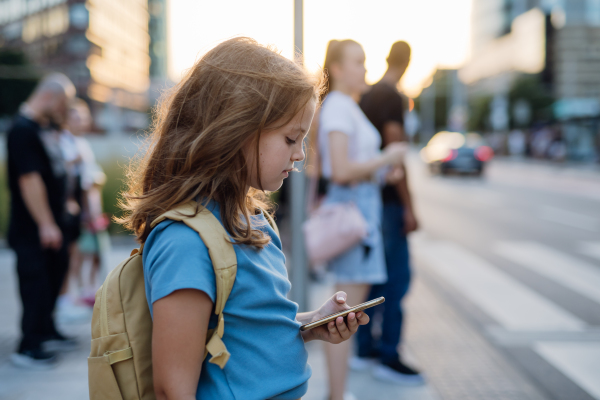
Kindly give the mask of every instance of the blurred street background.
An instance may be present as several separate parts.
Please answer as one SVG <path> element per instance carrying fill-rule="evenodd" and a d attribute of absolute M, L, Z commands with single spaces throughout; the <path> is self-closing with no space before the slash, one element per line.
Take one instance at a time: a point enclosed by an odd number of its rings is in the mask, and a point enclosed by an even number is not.
<path fill-rule="evenodd" d="M 406 40 L 413 49 L 411 64 L 399 87 L 406 97 L 405 132 L 412 148 L 406 167 L 420 229 L 410 235 L 414 281 L 407 299 L 405 354 L 423 372 L 428 384 L 420 387 L 403 387 L 377 382 L 366 372 L 351 372 L 349 386 L 358 399 L 464 400 L 495 399 L 600 400 L 600 0 L 515 0 L 327 1 L 305 0 L 299 12 L 293 1 L 166 1 L 0 0 L 0 399 L 86 399 L 91 314 L 77 319 L 59 318 L 60 327 L 81 340 L 81 350 L 63 355 L 60 365 L 52 371 L 27 371 L 13 367 L 8 360 L 19 339 L 20 308 L 14 255 L 5 242 L 9 211 L 5 133 L 19 108 L 45 73 L 55 71 L 68 75 L 91 110 L 93 124 L 87 138 L 107 178 L 101 194 L 106 214 L 119 215 L 117 200 L 123 185 L 124 167 L 136 153 L 151 126 L 152 110 L 162 90 L 171 87 L 201 54 L 226 38 L 242 34 L 276 46 L 287 57 L 293 58 L 295 46 L 303 49 L 305 67 L 314 71 L 322 64 L 328 40 L 350 38 L 361 42 L 367 55 L 368 83 L 377 82 L 385 70 L 385 57 L 393 41 Z M 291 216 L 282 205 L 280 219 L 294 299 L 305 309 L 315 308 L 334 292 L 331 276 L 311 274 L 293 239 L 290 223 L 306 216 Z M 123 228 L 112 222 L 108 228 L 111 244 L 103 256 L 103 264 L 114 268 L 137 245 Z M 308 345 L 313 374 L 306 399 L 325 399 L 328 391 L 324 356 L 318 343 Z M 298 12 L 303 13 L 303 23 L 298 42 Z M 298 186 L 286 185 L 293 197 Z"/>

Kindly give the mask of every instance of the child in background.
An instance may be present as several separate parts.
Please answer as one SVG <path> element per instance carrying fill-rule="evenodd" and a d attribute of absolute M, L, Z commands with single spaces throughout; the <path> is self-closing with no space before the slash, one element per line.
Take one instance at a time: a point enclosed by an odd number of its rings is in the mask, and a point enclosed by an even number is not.
<path fill-rule="evenodd" d="M 101 263 L 101 253 L 108 251 L 109 241 L 107 230 L 109 221 L 102 209 L 101 189 L 107 178 L 97 163 L 93 152 L 89 143 L 83 135 L 91 129 L 91 115 L 87 103 L 81 99 L 75 99 L 70 107 L 67 124 L 69 132 L 75 145 L 78 156 L 77 166 L 81 191 L 80 201 L 81 211 L 81 233 L 70 249 L 70 264 L 62 294 L 59 299 L 59 317 L 64 320 L 76 320 L 90 318 L 91 310 L 88 306 L 93 306 L 95 292 L 104 277 L 99 275 Z M 88 273 L 84 273 L 86 261 L 89 261 Z"/>

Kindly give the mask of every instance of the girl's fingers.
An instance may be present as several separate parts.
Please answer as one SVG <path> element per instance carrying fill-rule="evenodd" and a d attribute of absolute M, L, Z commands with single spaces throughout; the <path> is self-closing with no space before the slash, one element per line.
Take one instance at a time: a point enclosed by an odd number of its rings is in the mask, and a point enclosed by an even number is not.
<path fill-rule="evenodd" d="M 351 334 L 345 322 L 343 317 L 339 317 L 336 319 L 337 331 L 338 329 L 340 335 L 343 340 L 348 340 L 346 339 L 350 338 Z"/>
<path fill-rule="evenodd" d="M 330 334 L 331 342 L 338 341 L 339 341 L 340 337 L 338 330 L 334 321 L 332 321 L 327 324 L 327 327 Z"/>
<path fill-rule="evenodd" d="M 337 292 L 334 296 L 335 299 L 338 304 L 344 304 L 347 298 L 347 294 L 345 292 L 341 291 L 339 292 Z"/>
<path fill-rule="evenodd" d="M 358 320 L 358 324 L 360 325 L 364 325 L 368 324 L 370 320 L 369 316 L 365 313 L 364 312 L 360 312 L 356 314 L 356 316 Z"/>
<path fill-rule="evenodd" d="M 358 329 L 359 325 L 358 320 L 355 313 L 350 313 L 348 316 L 347 321 L 348 319 L 348 324 L 347 324 L 351 334 L 355 334 Z"/>

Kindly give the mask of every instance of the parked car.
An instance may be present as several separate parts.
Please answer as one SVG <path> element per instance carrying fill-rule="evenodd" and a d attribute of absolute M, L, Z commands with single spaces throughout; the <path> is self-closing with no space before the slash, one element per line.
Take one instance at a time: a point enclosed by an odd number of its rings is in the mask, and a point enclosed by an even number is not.
<path fill-rule="evenodd" d="M 452 132 L 442 131 L 434 135 L 428 143 L 421 151 L 421 157 L 429 166 L 433 173 L 439 173 L 443 175 L 453 172 L 464 174 L 482 175 L 485 163 L 492 159 L 494 155 L 491 147 L 487 146 L 481 136 L 476 133 L 470 133 L 464 134 L 457 132 Z"/>

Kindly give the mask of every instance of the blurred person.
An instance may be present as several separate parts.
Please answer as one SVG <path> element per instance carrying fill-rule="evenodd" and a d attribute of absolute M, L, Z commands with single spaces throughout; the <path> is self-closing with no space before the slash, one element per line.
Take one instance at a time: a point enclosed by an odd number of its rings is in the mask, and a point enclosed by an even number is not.
<path fill-rule="evenodd" d="M 507 147 L 507 133 L 503 131 L 495 131 L 490 133 L 488 137 L 488 141 L 489 145 L 493 150 L 495 154 L 501 154 L 506 155 L 508 150 Z"/>
<path fill-rule="evenodd" d="M 65 127 L 61 132 L 60 137 L 60 143 L 63 156 L 65 162 L 66 178 L 66 192 L 65 219 L 63 231 L 64 235 L 63 239 L 69 253 L 69 262 L 72 264 L 77 251 L 77 246 L 76 242 L 80 235 L 81 231 L 81 209 L 82 201 L 81 170 L 82 158 L 74 136 L 71 130 L 73 125 L 72 120 L 73 106 L 76 100 L 75 98 L 70 104 Z M 64 285 L 58 300 L 58 310 L 61 311 L 61 296 L 65 289 Z"/>
<path fill-rule="evenodd" d="M 402 177 L 397 184 L 388 184 L 383 187 L 381 192 L 383 203 L 382 230 L 388 279 L 386 283 L 373 285 L 368 298 L 386 297 L 386 302 L 381 306 L 365 310 L 371 318 L 378 313 L 382 315 L 381 337 L 376 340 L 373 336 L 371 326 L 360 328 L 357 337 L 357 356 L 352 358 L 350 364 L 351 368 L 361 370 L 375 366 L 373 373 L 376 378 L 402 384 L 421 384 L 425 382 L 417 370 L 405 364 L 399 352 L 404 316 L 401 302 L 409 289 L 411 273 L 407 234 L 416 230 L 418 226 L 409 189 L 406 166 L 402 163 Z M 380 81 L 375 84 L 361 97 L 360 106 L 365 114 L 377 129 L 381 137 L 383 147 L 396 142 L 405 142 L 404 121 L 406 101 L 396 88 L 410 63 L 411 49 L 406 42 L 400 41 L 393 44 L 387 59 L 388 68 Z"/>
<path fill-rule="evenodd" d="M 43 78 L 27 101 L 22 106 L 7 135 L 8 170 L 11 205 L 8 239 L 9 245 L 16 253 L 19 288 L 23 311 L 21 324 L 22 336 L 16 353 L 11 355 L 12 362 L 18 366 L 34 368 L 48 368 L 55 364 L 56 357 L 52 350 L 65 350 L 75 348 L 77 343 L 58 332 L 53 321 L 53 310 L 68 267 L 68 253 L 65 240 L 66 166 L 60 146 L 60 132 L 66 121 L 69 102 L 75 97 L 75 87 L 64 74 L 54 73 Z"/>
<path fill-rule="evenodd" d="M 98 282 L 100 267 L 100 256 L 101 244 L 109 242 L 106 229 L 109 222 L 102 209 L 101 191 L 106 179 L 101 167 L 97 164 L 91 146 L 84 136 L 91 128 L 91 114 L 87 103 L 81 99 L 77 98 L 72 102 L 69 112 L 66 129 L 62 135 L 67 137 L 75 148 L 68 148 L 71 153 L 70 159 L 75 161 L 78 191 L 78 199 L 70 199 L 76 203 L 78 214 L 78 239 L 69 245 L 70 260 L 69 271 L 65 280 L 57 305 L 59 317 L 65 320 L 76 320 L 90 317 L 92 310 L 82 305 L 93 306 L 95 292 L 99 286 Z M 90 264 L 89 276 L 85 279 L 82 268 L 84 263 L 89 260 Z"/>
<path fill-rule="evenodd" d="M 545 158 L 552 139 L 553 133 L 550 127 L 544 126 L 533 133 L 531 141 L 531 145 L 532 153 L 533 157 L 538 158 Z"/>
<path fill-rule="evenodd" d="M 311 124 L 321 89 L 320 80 L 312 77 L 299 65 L 249 38 L 239 37 L 222 42 L 199 59 L 177 86 L 163 98 L 157 110 L 157 121 L 142 162 L 132 164 L 121 206 L 126 216 L 119 221 L 134 233 L 141 244 L 146 296 L 152 319 L 152 350 L 153 382 L 157 399 L 299 399 L 306 393 L 311 372 L 304 343 L 315 340 L 344 344 L 368 318 L 362 311 L 306 331 L 299 331 L 301 325 L 348 308 L 346 293 L 337 292 L 317 310 L 299 313 L 297 304 L 288 299 L 290 288 L 281 242 L 272 224 L 266 192 L 277 191 L 289 173 L 294 173 L 294 163 L 304 161 L 303 140 Z M 205 240 L 214 241 L 212 246 L 230 238 L 236 254 L 237 270 L 234 284 L 223 311 L 225 323 L 223 343 L 231 354 L 224 369 L 219 368 L 219 361 L 204 359 L 207 331 L 217 326 L 217 315 L 213 313 L 216 301 L 216 276 Z M 206 239 L 182 222 L 167 219 L 152 227 L 151 222 L 166 211 L 188 202 L 195 202 L 195 212 L 210 211 L 228 233 L 227 239 L 215 230 L 216 237 Z"/>
<path fill-rule="evenodd" d="M 553 133 L 553 137 L 548 147 L 547 152 L 548 157 L 552 160 L 561 162 L 566 160 L 567 152 L 567 147 L 566 143 L 558 126 L 554 126 Z"/>
<path fill-rule="evenodd" d="M 372 284 L 384 284 L 387 279 L 383 241 L 381 231 L 381 218 L 382 206 L 379 182 L 392 165 L 401 165 L 407 146 L 399 143 L 392 143 L 381 150 L 381 138 L 377 130 L 361 110 L 357 101 L 368 88 L 365 81 L 365 54 L 361 45 L 352 40 L 332 41 L 328 44 L 324 67 L 327 78 L 325 97 L 319 116 L 318 138 L 323 178 L 329 180 L 324 204 L 354 202 L 365 218 L 368 226 L 368 236 L 359 244 L 328 262 L 328 268 L 334 272 L 336 283 L 336 290 L 346 292 L 351 305 L 366 302 Z M 352 393 L 345 394 L 345 389 L 350 342 L 345 342 L 337 346 L 325 345 L 329 376 L 330 399 L 337 400 L 352 398 Z"/>
<path fill-rule="evenodd" d="M 509 154 L 515 156 L 523 156 L 526 152 L 526 136 L 522 129 L 515 129 L 510 132 L 508 139 L 508 146 Z"/>

